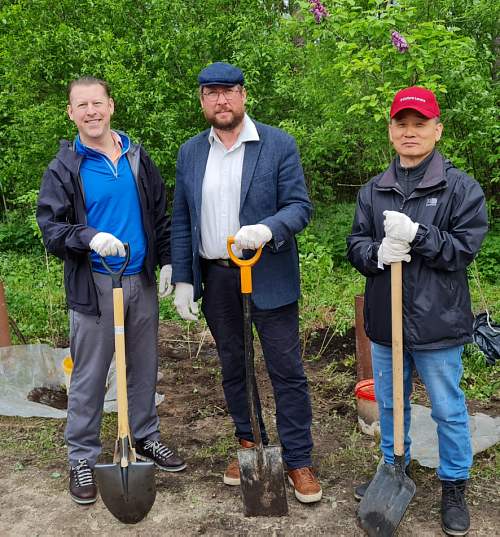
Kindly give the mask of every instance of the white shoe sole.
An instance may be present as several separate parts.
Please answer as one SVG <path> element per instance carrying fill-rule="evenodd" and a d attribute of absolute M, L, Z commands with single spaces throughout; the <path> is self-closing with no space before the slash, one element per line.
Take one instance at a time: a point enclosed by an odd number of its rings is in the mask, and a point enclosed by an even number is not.
<path fill-rule="evenodd" d="M 97 495 L 95 498 L 91 499 L 83 500 L 79 498 L 78 498 L 70 493 L 70 496 L 72 500 L 76 503 L 80 505 L 87 505 L 95 503 L 97 500 Z"/>
<path fill-rule="evenodd" d="M 322 497 L 322 490 L 315 494 L 304 495 L 297 491 L 294 486 L 293 480 L 288 475 L 288 480 L 289 484 L 293 487 L 295 496 L 300 503 L 314 503 L 320 501 Z"/>
<path fill-rule="evenodd" d="M 166 467 L 162 466 L 157 463 L 152 459 L 136 453 L 136 457 L 139 461 L 152 462 L 154 463 L 156 467 L 164 471 L 171 472 L 178 472 L 184 470 L 187 466 L 187 462 L 182 465 L 177 467 Z"/>
<path fill-rule="evenodd" d="M 224 485 L 225 484 L 231 486 L 240 486 L 241 483 L 240 478 L 235 478 L 227 477 L 224 473 L 223 478 Z"/>
<path fill-rule="evenodd" d="M 465 531 L 456 530 L 452 530 L 448 529 L 443 525 L 442 526 L 442 530 L 443 530 L 445 534 L 453 536 L 463 536 L 467 535 L 470 530 L 469 529 Z"/>

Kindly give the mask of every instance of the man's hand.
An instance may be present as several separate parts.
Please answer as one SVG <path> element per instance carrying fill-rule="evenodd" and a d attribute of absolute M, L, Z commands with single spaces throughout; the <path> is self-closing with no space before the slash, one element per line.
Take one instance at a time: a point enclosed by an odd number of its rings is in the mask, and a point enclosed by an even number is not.
<path fill-rule="evenodd" d="M 104 232 L 98 232 L 92 239 L 89 244 L 90 249 L 94 251 L 102 257 L 111 256 L 116 256 L 125 257 L 126 253 L 123 243 L 112 234 Z"/>
<path fill-rule="evenodd" d="M 383 212 L 384 218 L 385 216 L 384 226 L 386 237 L 397 240 L 411 243 L 414 239 L 418 230 L 419 224 L 413 221 L 405 214 L 395 211 L 389 211 L 387 210 Z"/>
<path fill-rule="evenodd" d="M 256 250 L 268 242 L 272 239 L 272 232 L 266 225 L 262 224 L 255 224 L 257 225 L 242 226 L 235 236 L 235 246 L 240 249 Z"/>
<path fill-rule="evenodd" d="M 171 283 L 172 273 L 172 265 L 168 264 L 161 267 L 160 273 L 159 286 L 159 295 L 161 299 L 171 294 L 174 288 Z"/>
<path fill-rule="evenodd" d="M 409 243 L 405 241 L 394 240 L 389 237 L 384 237 L 378 251 L 378 268 L 382 269 L 384 264 L 389 265 L 394 262 L 404 261 L 409 262 L 411 261 L 411 257 L 408 252 L 411 250 Z"/>
<path fill-rule="evenodd" d="M 178 313 L 184 320 L 193 321 L 197 321 L 198 307 L 197 303 L 193 301 L 194 291 L 193 284 L 182 282 L 175 283 L 174 304 Z"/>

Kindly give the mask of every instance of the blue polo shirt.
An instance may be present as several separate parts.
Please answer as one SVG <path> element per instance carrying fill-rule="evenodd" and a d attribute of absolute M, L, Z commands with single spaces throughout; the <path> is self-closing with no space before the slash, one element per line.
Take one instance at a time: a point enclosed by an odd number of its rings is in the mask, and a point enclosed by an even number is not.
<path fill-rule="evenodd" d="M 80 169 L 80 175 L 82 180 L 87 214 L 87 224 L 99 231 L 110 233 L 125 243 L 130 243 L 131 258 L 124 275 L 139 273 L 142 269 L 146 252 L 147 244 L 142 221 L 142 215 L 137 185 L 126 154 L 130 147 L 130 140 L 125 134 L 118 135 L 121 142 L 121 156 L 115 165 L 105 154 L 84 145 L 77 135 L 75 142 L 75 151 L 84 156 Z M 107 273 L 101 262 L 100 257 L 97 253 L 91 252 L 92 271 Z M 124 259 L 117 256 L 106 256 L 106 261 L 114 271 L 122 266 Z"/>

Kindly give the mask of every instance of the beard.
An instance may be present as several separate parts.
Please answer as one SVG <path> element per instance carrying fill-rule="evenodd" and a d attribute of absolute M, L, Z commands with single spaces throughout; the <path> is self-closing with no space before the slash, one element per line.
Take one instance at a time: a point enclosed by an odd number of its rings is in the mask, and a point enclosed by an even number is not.
<path fill-rule="evenodd" d="M 235 112 L 234 110 L 231 110 L 232 117 L 225 121 L 217 119 L 216 113 L 208 115 L 205 112 L 205 116 L 209 124 L 213 126 L 216 129 L 223 131 L 232 131 L 242 123 L 244 119 L 245 111 L 243 110 Z"/>

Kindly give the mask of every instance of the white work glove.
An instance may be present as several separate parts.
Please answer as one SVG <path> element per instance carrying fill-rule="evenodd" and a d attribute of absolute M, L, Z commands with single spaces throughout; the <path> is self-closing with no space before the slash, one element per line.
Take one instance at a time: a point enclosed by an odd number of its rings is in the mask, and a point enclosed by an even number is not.
<path fill-rule="evenodd" d="M 390 237 L 384 237 L 378 249 L 378 268 L 383 269 L 383 265 L 389 265 L 392 263 L 402 261 L 411 262 L 411 257 L 408 252 L 411 248 L 408 242 L 391 239 Z"/>
<path fill-rule="evenodd" d="M 105 232 L 98 232 L 92 239 L 89 244 L 90 248 L 102 257 L 111 256 L 116 256 L 125 257 L 126 255 L 125 248 L 122 242 L 113 235 Z"/>
<path fill-rule="evenodd" d="M 179 282 L 175 284 L 174 303 L 178 313 L 184 320 L 193 321 L 197 321 L 198 307 L 197 303 L 194 300 L 194 289 L 192 284 L 183 282 Z"/>
<path fill-rule="evenodd" d="M 266 225 L 260 224 L 250 225 L 241 227 L 234 237 L 236 247 L 242 250 L 244 249 L 255 250 L 267 243 L 272 239 L 272 232 Z"/>
<path fill-rule="evenodd" d="M 172 272 L 172 265 L 168 264 L 161 267 L 160 273 L 159 284 L 159 295 L 161 299 L 171 294 L 173 290 L 173 285 L 171 284 Z"/>
<path fill-rule="evenodd" d="M 413 221 L 405 214 L 395 211 L 385 210 L 383 214 L 385 218 L 384 223 L 384 227 L 386 236 L 394 239 L 411 243 L 414 239 L 418 230 L 419 224 Z"/>

